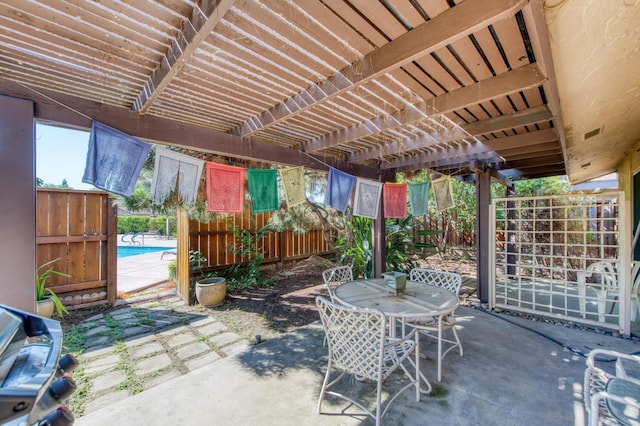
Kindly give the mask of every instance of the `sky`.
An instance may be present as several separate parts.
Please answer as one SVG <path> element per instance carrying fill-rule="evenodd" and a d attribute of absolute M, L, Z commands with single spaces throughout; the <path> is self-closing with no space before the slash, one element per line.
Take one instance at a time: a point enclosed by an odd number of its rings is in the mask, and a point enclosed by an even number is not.
<path fill-rule="evenodd" d="M 93 186 L 82 182 L 86 161 L 89 137 L 89 132 L 45 125 L 38 123 L 36 127 L 36 176 L 46 183 L 60 185 L 65 178 L 69 186 L 74 189 L 85 190 L 94 188 Z"/>

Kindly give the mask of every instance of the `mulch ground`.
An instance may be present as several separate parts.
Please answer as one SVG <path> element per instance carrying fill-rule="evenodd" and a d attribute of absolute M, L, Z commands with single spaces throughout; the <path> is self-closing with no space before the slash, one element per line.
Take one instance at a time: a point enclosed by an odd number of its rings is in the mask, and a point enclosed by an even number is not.
<path fill-rule="evenodd" d="M 233 331 L 250 338 L 258 334 L 266 338 L 319 320 L 314 299 L 319 295 L 327 295 L 321 272 L 335 265 L 328 260 L 316 255 L 278 271 L 273 268 L 267 269 L 263 272 L 274 280 L 274 285 L 267 288 L 255 289 L 238 294 L 228 294 L 225 304 L 215 308 L 191 307 L 195 311 L 207 313 L 220 319 Z M 420 266 L 461 273 L 465 277 L 476 277 L 475 259 L 469 259 L 462 253 L 455 253 L 450 257 L 435 255 L 418 262 Z M 127 300 L 136 299 L 126 299 L 114 307 L 105 306 L 91 309 L 72 311 L 62 320 L 63 324 L 69 325 L 100 312 L 108 312 L 128 306 Z"/>

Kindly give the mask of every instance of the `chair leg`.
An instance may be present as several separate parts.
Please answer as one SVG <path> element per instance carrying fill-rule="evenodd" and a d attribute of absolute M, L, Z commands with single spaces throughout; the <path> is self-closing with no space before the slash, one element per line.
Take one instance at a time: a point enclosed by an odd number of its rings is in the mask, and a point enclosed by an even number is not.
<path fill-rule="evenodd" d="M 331 361 L 329 361 L 326 374 L 322 385 L 318 402 L 317 409 L 317 413 L 320 414 L 321 412 L 321 405 L 324 398 L 326 392 L 326 388 L 329 381 L 331 369 Z"/>
<path fill-rule="evenodd" d="M 443 330 L 442 321 L 443 319 L 441 315 L 438 319 L 438 350 L 437 354 L 438 358 L 437 363 L 437 376 L 438 382 L 441 382 L 441 378 L 442 356 L 442 346 Z"/>
<path fill-rule="evenodd" d="M 451 329 L 454 335 L 456 341 L 459 348 L 460 355 L 462 358 L 463 354 L 463 348 L 460 340 L 458 336 L 454 325 Z"/>

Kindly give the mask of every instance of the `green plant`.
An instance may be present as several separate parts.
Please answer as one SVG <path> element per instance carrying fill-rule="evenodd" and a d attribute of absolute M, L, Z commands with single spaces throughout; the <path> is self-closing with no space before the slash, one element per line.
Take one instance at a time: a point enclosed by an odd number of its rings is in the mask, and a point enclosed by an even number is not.
<path fill-rule="evenodd" d="M 176 279 L 177 275 L 177 260 L 175 259 L 168 263 L 168 266 L 169 280 Z"/>
<path fill-rule="evenodd" d="M 51 275 L 56 275 L 70 277 L 70 275 L 57 271 L 51 265 L 61 258 L 56 258 L 39 266 L 36 275 L 36 300 L 39 301 L 48 297 L 53 301 L 55 308 L 57 314 L 61 317 L 68 311 L 55 292 L 50 288 L 46 287 L 46 282 Z"/>
<path fill-rule="evenodd" d="M 259 267 L 264 260 L 264 255 L 257 245 L 261 240 L 272 231 L 271 227 L 267 225 L 258 230 L 253 232 L 247 229 L 241 229 L 236 227 L 228 226 L 235 238 L 235 244 L 227 246 L 228 250 L 241 257 L 241 261 L 235 264 L 223 272 L 224 275 L 227 280 L 227 287 L 230 292 L 238 292 L 244 290 L 253 288 L 266 287 L 272 284 L 272 280 L 268 280 L 263 278 Z M 253 219 L 251 224 L 255 226 Z"/>

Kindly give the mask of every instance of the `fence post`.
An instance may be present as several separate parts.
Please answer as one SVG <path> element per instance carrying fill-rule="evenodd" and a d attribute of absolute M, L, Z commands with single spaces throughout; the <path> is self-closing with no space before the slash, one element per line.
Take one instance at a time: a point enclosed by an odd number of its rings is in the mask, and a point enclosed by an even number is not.
<path fill-rule="evenodd" d="M 117 296 L 117 224 L 118 210 L 114 202 L 109 196 L 105 194 L 106 203 L 108 207 L 107 220 L 107 278 L 107 302 L 112 305 L 115 304 Z"/>

